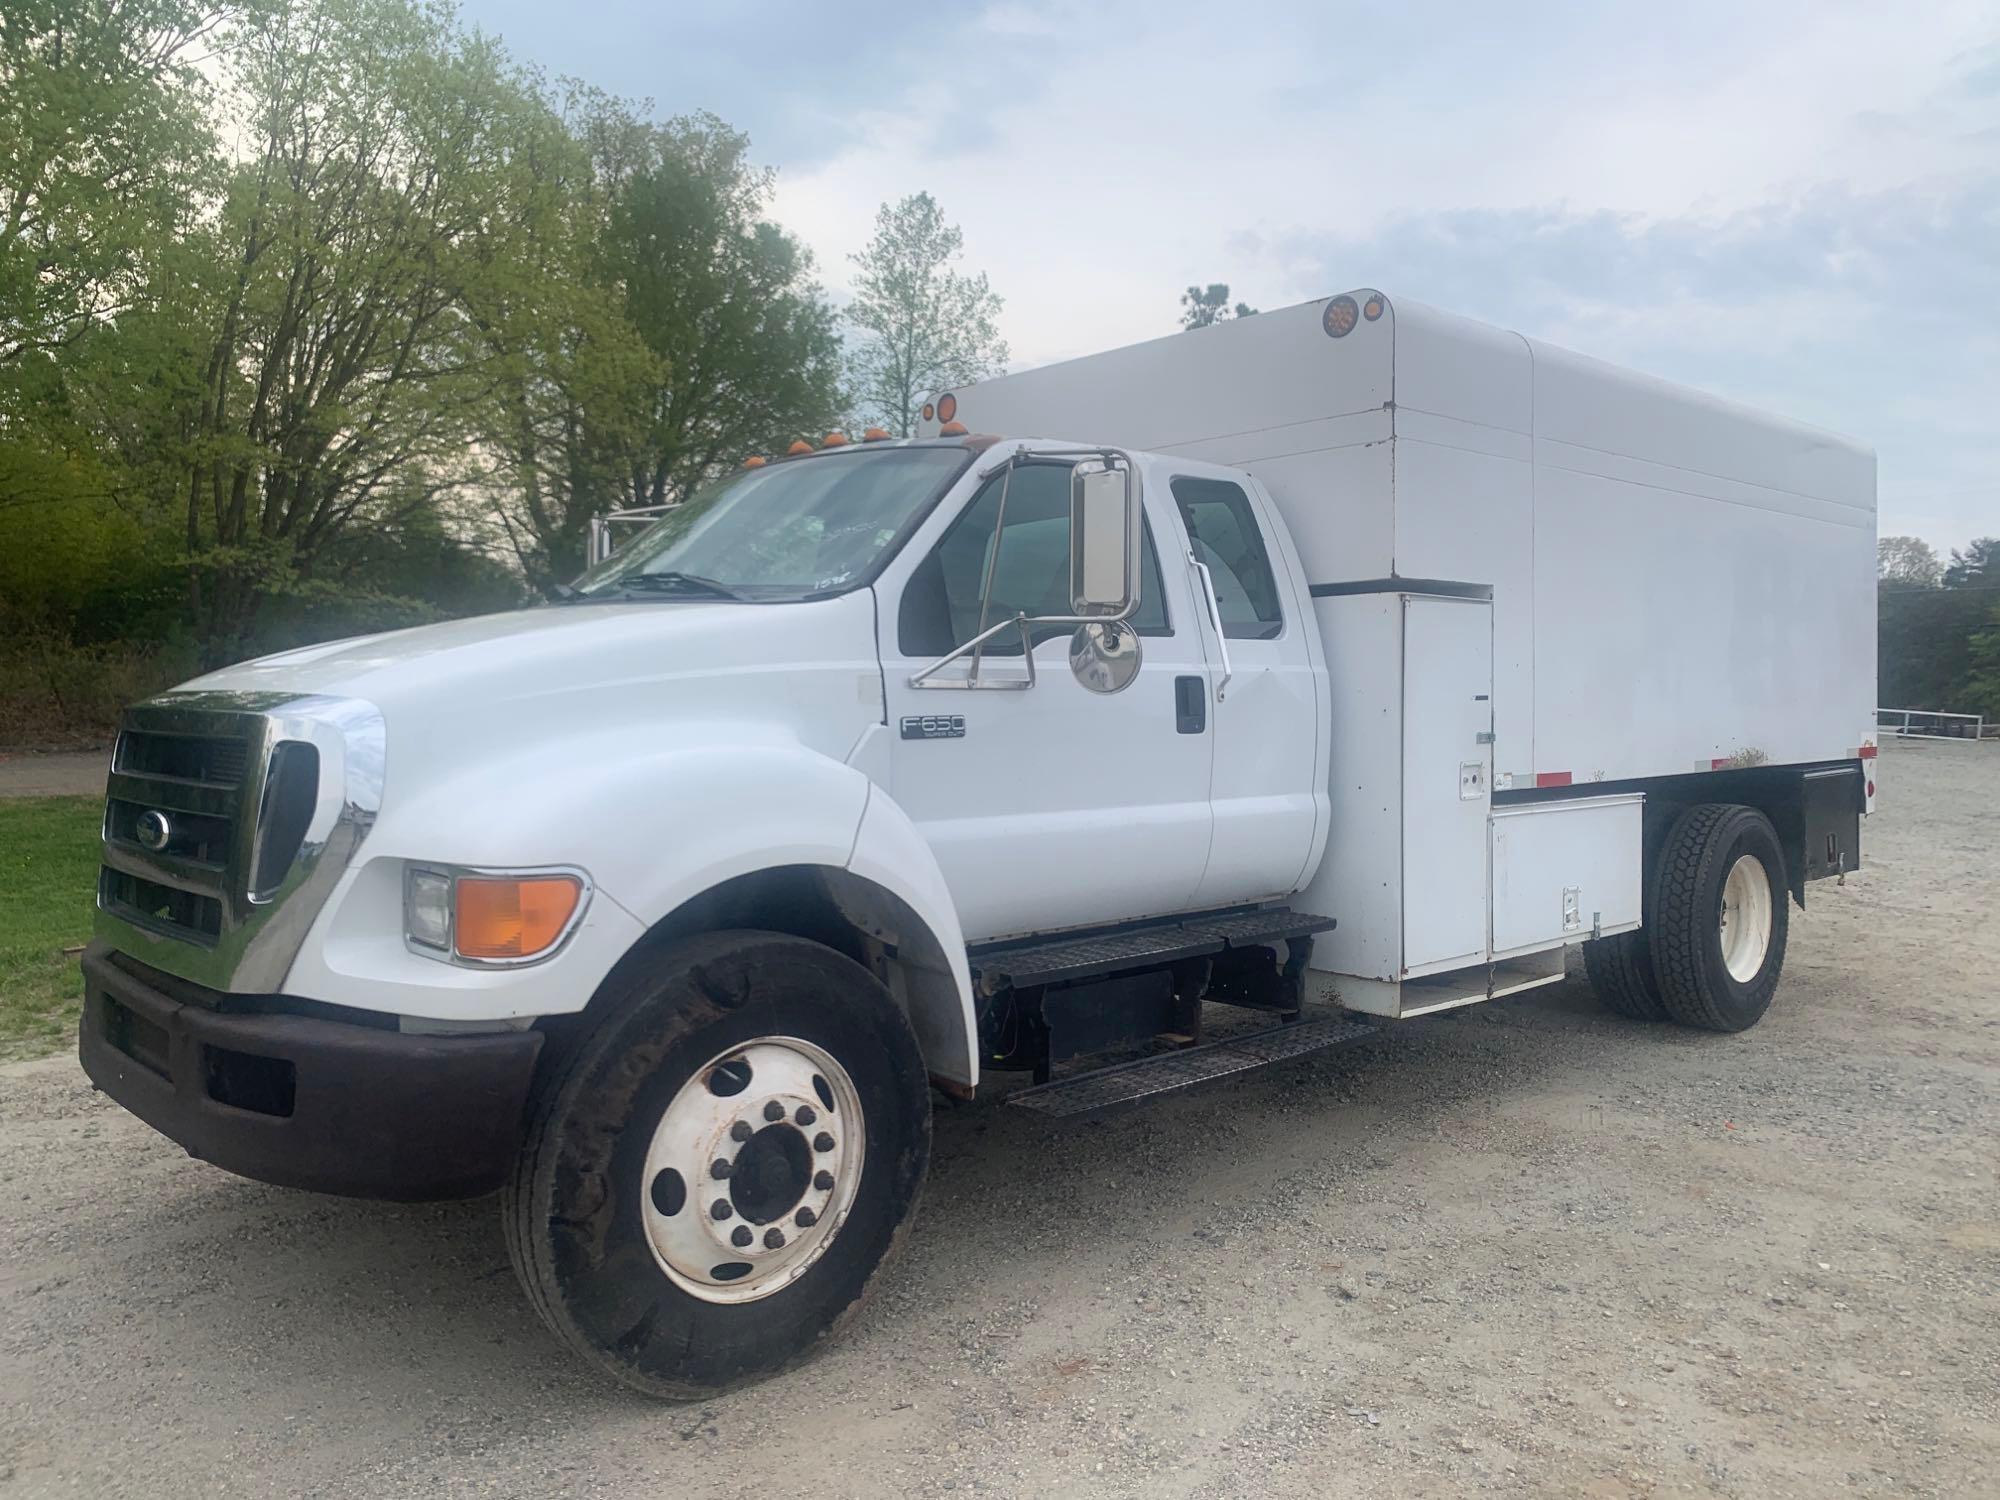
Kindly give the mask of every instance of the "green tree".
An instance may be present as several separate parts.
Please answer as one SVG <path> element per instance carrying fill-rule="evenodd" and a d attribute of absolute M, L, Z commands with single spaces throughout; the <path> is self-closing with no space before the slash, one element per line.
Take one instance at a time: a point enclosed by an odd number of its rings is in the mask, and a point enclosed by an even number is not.
<path fill-rule="evenodd" d="M 537 588 L 547 589 L 580 570 L 590 516 L 619 503 L 623 455 L 641 434 L 646 392 L 657 382 L 658 364 L 626 316 L 622 288 L 606 261 L 603 242 L 619 165 L 614 142 L 641 128 L 621 103 L 579 85 L 570 85 L 560 119 L 551 109 L 526 116 L 509 156 L 519 210 L 515 221 L 486 221 L 474 227 L 474 250 L 485 271 L 467 290 L 467 305 L 492 377 L 491 404 L 479 419 L 479 447 L 493 460 L 483 486 L 491 513 L 520 568 Z"/>
<path fill-rule="evenodd" d="M 1254 316 L 1258 310 L 1240 301 L 1231 306 L 1229 301 L 1230 289 L 1227 283 L 1211 283 L 1205 287 L 1190 285 L 1182 296 L 1181 327 L 1189 331 L 1232 319 Z"/>
<path fill-rule="evenodd" d="M 0 371 L 34 354 L 53 355 L 143 296 L 147 255 L 178 233 L 209 182 L 215 161 L 214 136 L 205 116 L 209 93 L 195 53 L 226 21 L 231 8 L 198 0 L 10 0 L 0 20 Z"/>
<path fill-rule="evenodd" d="M 1905 587 L 1937 587 L 1941 581 L 1942 567 L 1934 550 L 1928 543 L 1912 536 L 1891 536 L 1878 539 L 1878 576 L 1883 584 Z"/>
<path fill-rule="evenodd" d="M 879 209 L 875 235 L 865 250 L 851 257 L 857 268 L 854 300 L 846 312 L 863 337 L 850 356 L 851 376 L 863 408 L 900 437 L 912 434 L 921 404 L 938 391 L 1004 372 L 1009 351 L 996 326 L 1004 301 L 990 290 L 985 274 L 965 275 L 951 269 L 963 250 L 961 230 L 945 221 L 937 202 L 925 191 Z"/>
<path fill-rule="evenodd" d="M 547 106 L 534 84 L 490 39 L 458 30 L 449 11 L 395 0 L 297 0 L 246 22 L 227 75 L 246 133 L 215 221 L 201 232 L 209 275 L 189 288 L 187 315 L 206 340 L 182 477 L 192 614 L 210 660 L 242 654 L 266 599 L 310 580 L 319 551 L 355 525 L 391 526 L 483 476 L 475 441 L 497 384 L 474 318 L 494 287 L 524 282 L 532 272 L 522 253 L 542 227 L 547 203 L 516 153 L 519 141 L 540 139 Z"/>
<path fill-rule="evenodd" d="M 1982 628 L 1973 632 L 1968 639 L 1967 672 L 1962 711 L 1978 713 L 1990 719 L 2000 719 L 2000 605 L 1994 605 L 1986 612 Z"/>
<path fill-rule="evenodd" d="M 1976 538 L 1964 550 L 1953 548 L 1950 564 L 1943 571 L 1943 585 L 1948 588 L 1967 588 L 2000 585 L 2000 538 Z"/>
<path fill-rule="evenodd" d="M 602 247 L 606 272 L 624 291 L 624 313 L 654 358 L 653 377 L 644 394 L 642 429 L 624 453 L 622 502 L 642 506 L 671 502 L 752 453 L 825 433 L 843 410 L 837 317 L 812 276 L 812 256 L 794 237 L 761 217 L 772 191 L 772 173 L 749 164 L 747 138 L 708 113 L 668 121 L 651 129 L 617 183 Z"/>

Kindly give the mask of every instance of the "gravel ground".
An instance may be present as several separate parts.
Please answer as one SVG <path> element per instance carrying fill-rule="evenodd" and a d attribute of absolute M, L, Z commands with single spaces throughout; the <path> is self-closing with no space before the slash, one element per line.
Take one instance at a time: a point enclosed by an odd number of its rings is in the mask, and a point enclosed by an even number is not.
<path fill-rule="evenodd" d="M 1940 744 L 1890 749 L 1862 872 L 1794 914 L 1787 977 L 1770 1018 L 1738 1038 L 1627 1023 L 1598 1011 L 1580 980 L 1405 1028 L 1380 1040 L 1067 1132 L 983 1103 L 940 1114 L 932 1183 L 905 1254 L 853 1334 L 789 1377 L 703 1407 L 658 1407 L 598 1383 L 544 1336 L 514 1286 L 490 1203 L 391 1209 L 267 1189 L 198 1165 L 92 1094 L 67 1059 L 0 1069 L 0 1491 L 40 1495 L 858 1496 L 947 1494 L 1137 1496 L 2000 1495 L 2000 1207 L 1994 1143 L 2000 1116 L 2000 748 Z"/>

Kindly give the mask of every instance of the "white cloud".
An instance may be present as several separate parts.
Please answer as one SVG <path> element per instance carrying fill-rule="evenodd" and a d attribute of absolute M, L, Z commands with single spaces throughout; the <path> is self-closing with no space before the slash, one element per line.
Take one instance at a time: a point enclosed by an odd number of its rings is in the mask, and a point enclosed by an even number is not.
<path fill-rule="evenodd" d="M 1018 368 L 1151 337 L 1173 328 L 1182 287 L 1219 278 L 1256 305 L 1277 306 L 1359 283 L 1410 291 L 1393 256 L 1401 226 L 1454 216 L 1534 236 L 1537 215 L 1555 233 L 1599 215 L 1631 237 L 1678 225 L 1689 262 L 1683 281 L 1624 281 L 1608 289 L 1513 286 L 1520 243 L 1498 238 L 1461 246 L 1463 264 L 1494 282 L 1487 316 L 1520 307 L 1544 319 L 1525 330 L 1687 378 L 1766 396 L 1769 404 L 1884 444 L 1884 490 L 1964 488 L 2000 461 L 1990 435 L 1951 455 L 1930 451 L 1930 434 L 1947 441 L 1947 398 L 1845 402 L 1825 394 L 1826 364 L 1854 336 L 1856 285 L 1893 282 L 1893 244 L 1852 245 L 1825 215 L 1800 221 L 1820 242 L 1776 245 L 1813 268 L 1795 287 L 1754 258 L 1757 215 L 1781 230 L 1820 194 L 1863 206 L 1877 193 L 1952 195 L 2000 179 L 2000 111 L 1960 85 L 2000 36 L 1990 5 L 1941 0 L 1919 16 L 1846 0 L 1744 6 L 1703 0 L 1675 9 L 1588 5 L 1539 11 L 1473 5 L 1337 13 L 1253 2 L 1228 8 L 993 6 L 934 42 L 906 83 L 887 88 L 855 122 L 851 139 L 814 165 L 781 168 L 776 216 L 813 245 L 837 290 L 882 201 L 927 188 L 965 230 L 968 260 L 1008 298 L 1003 323 Z M 1982 520 L 1962 505 L 1922 510 L 1939 542 L 1962 541 Z M 1737 236 L 1747 262 L 1700 266 L 1701 235 Z M 1969 398 L 2000 404 L 1993 376 Z M 1918 422 L 1906 439 L 1876 429 Z M 1795 389 L 1782 359 L 1799 362 Z"/>

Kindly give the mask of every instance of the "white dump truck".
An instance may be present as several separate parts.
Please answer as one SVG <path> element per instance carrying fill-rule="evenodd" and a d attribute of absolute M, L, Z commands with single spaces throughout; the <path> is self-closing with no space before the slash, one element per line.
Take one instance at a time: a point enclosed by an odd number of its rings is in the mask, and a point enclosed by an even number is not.
<path fill-rule="evenodd" d="M 668 511 L 549 606 L 292 651 L 211 674 L 128 711 L 113 757 L 80 1053 L 99 1087 L 202 1160 L 280 1185 L 399 1199 L 499 1193 L 509 1245 L 532 1304 L 565 1343 L 635 1388 L 694 1397 L 775 1371 L 847 1321 L 906 1227 L 926 1169 L 931 1101 L 1010 1074 L 1007 1106 L 1069 1119 L 1351 1040 L 1401 1020 L 1558 981 L 1575 944 L 1605 1005 L 1631 1019 L 1741 1032 L 1771 1004 L 1786 949 L 1788 901 L 1858 865 L 1860 820 L 1874 800 L 1874 458 L 1843 440 L 1367 289 L 937 395 L 917 439 L 840 441 L 747 466 Z"/>

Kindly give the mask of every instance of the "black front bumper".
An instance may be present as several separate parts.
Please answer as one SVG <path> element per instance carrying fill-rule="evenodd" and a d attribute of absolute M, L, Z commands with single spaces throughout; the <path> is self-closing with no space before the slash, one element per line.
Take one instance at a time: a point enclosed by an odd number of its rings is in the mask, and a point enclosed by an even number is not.
<path fill-rule="evenodd" d="M 93 945 L 82 958 L 87 989 L 78 1050 L 86 1073 L 107 1095 L 203 1161 L 269 1183 L 338 1194 L 400 1200 L 470 1197 L 499 1187 L 519 1150 L 524 1110 L 543 1034 L 535 1030 L 460 1036 L 411 1035 L 394 1029 L 272 1009 L 223 1009 L 245 1002 L 199 989 Z"/>

